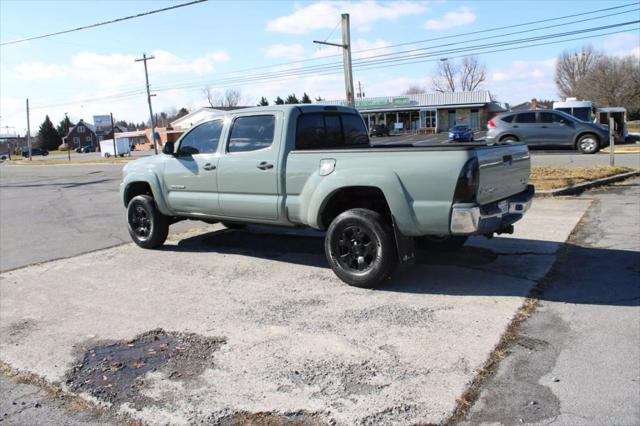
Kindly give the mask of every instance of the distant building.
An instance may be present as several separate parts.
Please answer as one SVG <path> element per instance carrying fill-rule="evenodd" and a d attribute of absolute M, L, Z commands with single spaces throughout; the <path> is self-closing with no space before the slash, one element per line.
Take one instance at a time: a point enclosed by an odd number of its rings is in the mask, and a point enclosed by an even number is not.
<path fill-rule="evenodd" d="M 185 130 L 201 122 L 214 117 L 218 115 L 223 114 L 229 111 L 246 108 L 250 106 L 237 106 L 235 107 L 218 107 L 214 108 L 210 107 L 201 107 L 184 116 L 177 119 L 170 123 L 171 128 L 178 130 Z"/>
<path fill-rule="evenodd" d="M 488 120 L 495 113 L 507 111 L 500 103 L 493 101 L 489 91 L 462 92 L 428 93 L 384 97 L 362 98 L 356 99 L 355 106 L 363 116 L 368 127 L 378 124 L 384 124 L 393 131 L 400 132 L 440 132 L 445 131 L 458 124 L 466 124 L 475 129 L 485 128 Z M 315 102 L 330 105 L 347 105 L 345 100 Z"/>
<path fill-rule="evenodd" d="M 87 145 L 96 146 L 98 145 L 98 137 L 94 126 L 90 123 L 85 122 L 81 118 L 77 124 L 69 129 L 67 136 L 63 138 L 63 143 L 68 144 L 73 149 Z"/>
<path fill-rule="evenodd" d="M 549 107 L 543 104 L 538 102 L 534 97 L 531 101 L 528 101 L 511 107 L 510 110 L 513 111 L 538 110 L 536 109 L 549 109 Z"/>

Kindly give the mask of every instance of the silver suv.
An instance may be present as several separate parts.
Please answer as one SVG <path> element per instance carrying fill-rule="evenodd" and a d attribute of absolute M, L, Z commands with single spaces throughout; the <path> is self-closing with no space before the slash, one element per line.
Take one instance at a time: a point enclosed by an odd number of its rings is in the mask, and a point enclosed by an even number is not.
<path fill-rule="evenodd" d="M 486 142 L 490 143 L 501 142 L 523 142 L 530 146 L 564 146 L 574 148 L 585 154 L 592 154 L 609 144 L 609 131 L 607 126 L 600 125 L 582 121 L 566 113 L 555 110 L 537 110 L 533 111 L 527 111 L 503 113 L 495 116 L 488 121 L 487 128 Z"/>

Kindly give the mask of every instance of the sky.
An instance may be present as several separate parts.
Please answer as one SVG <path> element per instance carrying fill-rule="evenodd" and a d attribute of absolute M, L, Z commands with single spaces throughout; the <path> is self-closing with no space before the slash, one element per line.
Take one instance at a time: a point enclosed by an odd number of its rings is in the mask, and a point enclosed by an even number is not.
<path fill-rule="evenodd" d="M 344 99 L 344 79 L 341 68 L 307 71 L 304 67 L 341 63 L 341 49 L 313 44 L 313 39 L 340 43 L 340 13 L 350 13 L 355 82 L 368 97 L 398 95 L 414 84 L 431 91 L 431 81 L 438 59 L 460 60 L 449 49 L 468 48 L 482 44 L 608 25 L 640 19 L 639 1 L 542 0 L 500 1 L 410 1 L 212 1 L 117 23 L 22 43 L 0 46 L 0 133 L 26 134 L 25 98 L 30 98 L 32 134 L 48 114 L 56 124 L 67 114 L 74 122 L 81 118 L 91 122 L 92 116 L 113 113 L 116 120 L 143 122 L 149 118 L 142 62 L 134 62 L 145 53 L 156 56 L 148 64 L 154 112 L 170 111 L 185 107 L 190 110 L 208 105 L 203 88 L 219 93 L 229 88 L 241 91 L 245 105 L 255 105 L 263 95 L 271 102 L 278 96 L 307 93 L 313 98 Z M 487 77 L 481 88 L 488 90 L 500 101 L 514 104 L 535 99 L 558 99 L 553 77 L 556 58 L 564 49 L 574 50 L 588 44 L 610 55 L 634 55 L 640 59 L 640 30 L 634 25 L 574 36 L 578 37 L 624 30 L 628 32 L 494 53 L 471 49 L 487 67 Z M 58 1 L 2 0 L 0 4 L 0 42 L 5 42 L 109 20 L 187 2 L 141 0 L 117 1 Z M 416 49 L 433 54 L 420 62 L 379 64 L 373 69 L 357 69 L 357 61 L 375 60 L 371 57 Z M 630 7 L 515 28 L 470 35 L 466 33 L 598 10 L 621 5 Z M 273 72 L 285 72 L 278 80 L 268 76 L 248 83 L 240 79 Z M 553 28 L 534 30 L 552 24 Z M 518 31 L 523 34 L 506 35 Z"/>

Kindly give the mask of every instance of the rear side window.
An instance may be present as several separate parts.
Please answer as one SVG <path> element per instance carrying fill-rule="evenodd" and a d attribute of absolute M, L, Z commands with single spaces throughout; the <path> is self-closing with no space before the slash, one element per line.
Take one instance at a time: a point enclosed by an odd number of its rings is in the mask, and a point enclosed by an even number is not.
<path fill-rule="evenodd" d="M 540 122 L 543 123 L 557 123 L 561 122 L 562 117 L 557 114 L 548 112 L 541 112 L 540 115 Z"/>
<path fill-rule="evenodd" d="M 179 146 L 178 155 L 190 155 L 210 153 L 216 153 L 223 125 L 222 120 L 216 120 L 201 124 L 188 133 L 181 141 Z"/>
<path fill-rule="evenodd" d="M 503 117 L 500 119 L 504 122 L 511 123 L 513 120 L 515 116 L 516 115 L 510 115 Z"/>
<path fill-rule="evenodd" d="M 363 121 L 360 116 L 353 114 L 336 114 L 313 113 L 301 115 L 298 119 L 296 137 L 296 149 L 301 150 L 307 150 L 337 148 L 355 148 L 364 146 L 368 146 L 369 142 L 367 131 Z"/>
<path fill-rule="evenodd" d="M 526 113 L 517 114 L 516 116 L 516 120 L 514 120 L 518 123 L 536 123 L 536 113 L 534 112 L 528 112 Z"/>
<path fill-rule="evenodd" d="M 229 138 L 227 150 L 230 153 L 252 151 L 268 148 L 272 145 L 274 137 L 275 123 L 275 116 L 271 115 L 263 115 L 259 116 L 249 116 L 237 118 L 233 123 Z"/>

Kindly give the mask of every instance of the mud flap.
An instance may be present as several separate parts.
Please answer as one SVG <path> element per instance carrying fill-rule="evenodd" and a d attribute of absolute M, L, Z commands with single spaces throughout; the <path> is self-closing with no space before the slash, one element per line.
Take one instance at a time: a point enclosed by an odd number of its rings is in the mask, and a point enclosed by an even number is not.
<path fill-rule="evenodd" d="M 392 215 L 392 222 L 398 257 L 401 266 L 414 264 L 415 258 L 414 238 L 408 237 L 402 234 L 398 228 L 394 217 Z"/>

